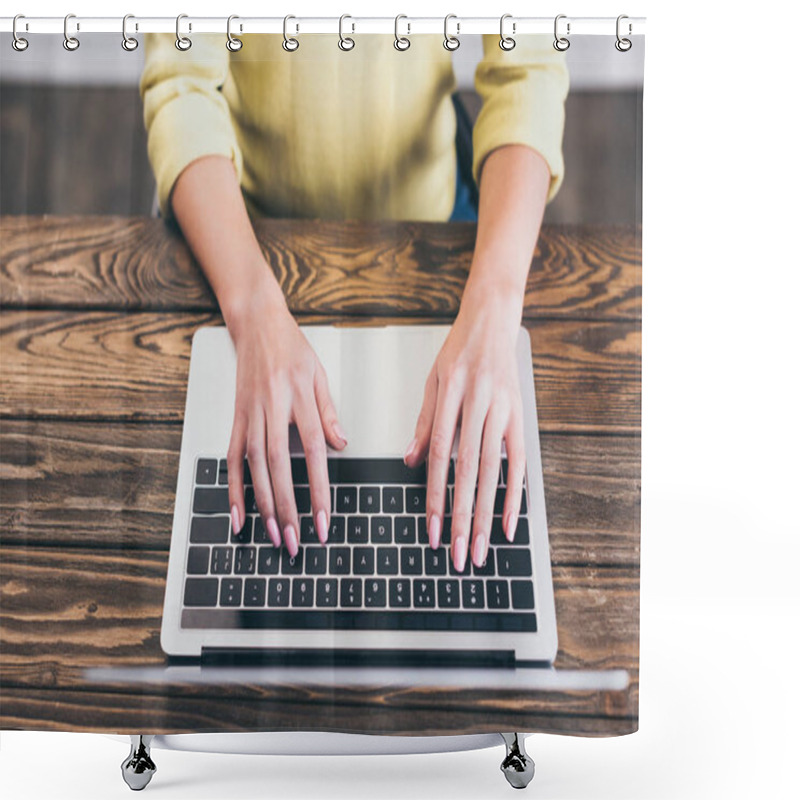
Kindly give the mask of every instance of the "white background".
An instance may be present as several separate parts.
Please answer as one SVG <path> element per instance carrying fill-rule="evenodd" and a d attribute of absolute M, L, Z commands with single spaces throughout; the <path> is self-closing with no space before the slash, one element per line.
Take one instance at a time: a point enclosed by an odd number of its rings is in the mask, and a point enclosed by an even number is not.
<path fill-rule="evenodd" d="M 798 487 L 797 305 L 798 301 L 796 67 L 793 45 L 800 22 L 796 3 L 632 3 L 626 7 L 606 2 L 520 3 L 410 1 L 398 6 L 348 0 L 347 7 L 297 0 L 287 5 L 153 2 L 133 0 L 128 4 L 85 1 L 68 7 L 62 2 L 40 2 L 17 9 L 30 15 L 191 14 L 410 14 L 615 16 L 620 13 L 648 16 L 644 123 L 644 347 L 641 662 L 640 732 L 632 736 L 605 740 L 535 735 L 528 742 L 538 773 L 526 794 L 538 798 L 797 798 L 798 724 L 800 717 L 796 654 L 800 625 Z M 155 752 L 159 771 L 146 793 L 155 798 L 214 798 L 509 797 L 512 792 L 499 772 L 500 748 L 447 755 L 327 758 L 223 756 Z M 3 732 L 0 741 L 0 788 L 6 798 L 104 798 L 129 796 L 118 769 L 128 747 L 98 735 Z"/>

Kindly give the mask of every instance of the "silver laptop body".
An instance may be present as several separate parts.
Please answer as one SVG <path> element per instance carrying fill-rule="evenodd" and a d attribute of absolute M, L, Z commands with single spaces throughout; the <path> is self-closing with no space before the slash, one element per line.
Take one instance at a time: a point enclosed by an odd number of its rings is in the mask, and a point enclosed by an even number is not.
<path fill-rule="evenodd" d="M 262 629 L 247 627 L 201 628 L 185 626 L 190 617 L 183 605 L 197 459 L 226 457 L 234 412 L 236 359 L 232 342 L 225 327 L 200 328 L 193 338 L 161 634 L 161 646 L 168 656 L 201 656 L 204 652 L 367 651 L 514 653 L 517 660 L 552 663 L 557 653 L 557 635 L 529 334 L 521 327 L 516 348 L 523 404 L 526 453 L 527 513 L 535 599 L 536 632 L 515 632 L 444 630 Z M 449 331 L 447 326 L 335 327 L 329 326 L 302 326 L 302 330 L 327 371 L 331 394 L 349 444 L 341 453 L 329 452 L 330 458 L 401 458 L 415 430 L 427 376 Z M 291 456 L 303 456 L 300 441 L 293 429 L 290 436 Z M 457 437 L 452 454 L 457 454 Z"/>

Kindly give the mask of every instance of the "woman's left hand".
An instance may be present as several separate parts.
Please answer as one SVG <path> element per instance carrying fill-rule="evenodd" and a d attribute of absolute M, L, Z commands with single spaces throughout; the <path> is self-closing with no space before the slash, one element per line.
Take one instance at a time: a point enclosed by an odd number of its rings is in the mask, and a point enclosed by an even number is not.
<path fill-rule="evenodd" d="M 484 286 L 468 283 L 458 316 L 429 374 L 414 438 L 405 455 L 408 466 L 417 466 L 428 456 L 427 502 L 426 515 L 430 544 L 437 549 L 442 536 L 449 465 L 457 426 L 460 420 L 460 434 L 455 471 L 455 486 L 452 508 L 451 553 L 457 571 L 463 571 L 470 544 L 474 565 L 481 566 L 486 560 L 500 470 L 501 444 L 505 440 L 508 459 L 508 477 L 502 524 L 506 539 L 512 540 L 520 507 L 525 460 L 522 405 L 516 355 L 516 346 L 521 315 L 521 300 L 497 286 Z M 473 515 L 476 481 L 477 498 Z"/>

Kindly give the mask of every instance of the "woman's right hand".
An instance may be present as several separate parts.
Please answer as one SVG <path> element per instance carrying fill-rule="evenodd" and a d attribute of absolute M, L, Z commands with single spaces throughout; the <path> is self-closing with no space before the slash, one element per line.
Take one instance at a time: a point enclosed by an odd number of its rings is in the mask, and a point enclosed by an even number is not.
<path fill-rule="evenodd" d="M 229 324 L 237 358 L 235 412 L 227 459 L 232 529 L 238 533 L 244 521 L 243 459 L 246 454 L 253 483 L 256 503 L 269 536 L 276 548 L 284 541 L 292 557 L 298 553 L 300 533 L 291 469 L 289 447 L 289 425 L 296 424 L 304 449 L 309 478 L 313 519 L 320 541 L 326 542 L 331 513 L 326 441 L 337 450 L 344 448 L 347 442 L 339 425 L 335 408 L 330 396 L 325 370 L 282 299 L 277 304 L 256 295 L 248 298 L 245 308 L 238 310 L 235 324 Z"/>

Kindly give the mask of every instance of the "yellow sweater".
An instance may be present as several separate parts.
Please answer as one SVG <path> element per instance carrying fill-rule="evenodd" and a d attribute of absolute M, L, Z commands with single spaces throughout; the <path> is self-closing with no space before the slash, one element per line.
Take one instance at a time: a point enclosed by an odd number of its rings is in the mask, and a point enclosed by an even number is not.
<path fill-rule="evenodd" d="M 416 35 L 409 50 L 398 53 L 390 35 L 361 35 L 350 53 L 339 51 L 337 35 L 313 34 L 299 37 L 301 47 L 291 54 L 283 51 L 281 35 L 243 35 L 243 49 L 231 55 L 222 35 L 194 35 L 190 51 L 178 52 L 171 33 L 146 36 L 147 54 L 141 85 L 150 160 L 156 177 L 161 211 L 169 217 L 171 188 L 184 168 L 199 157 L 216 153 L 232 158 L 250 213 L 286 217 L 448 220 L 454 203 L 456 168 L 455 141 L 456 120 L 450 97 L 455 87 L 451 54 L 442 47 L 442 36 Z M 544 157 L 551 171 L 550 200 L 563 178 L 562 138 L 568 77 L 563 55 L 554 51 L 550 36 L 520 36 L 513 51 L 505 52 L 498 47 L 498 35 L 484 36 L 484 59 L 477 65 L 475 83 L 484 102 L 473 132 L 474 174 L 478 181 L 483 161 L 494 148 L 515 142 L 531 146 Z"/>

